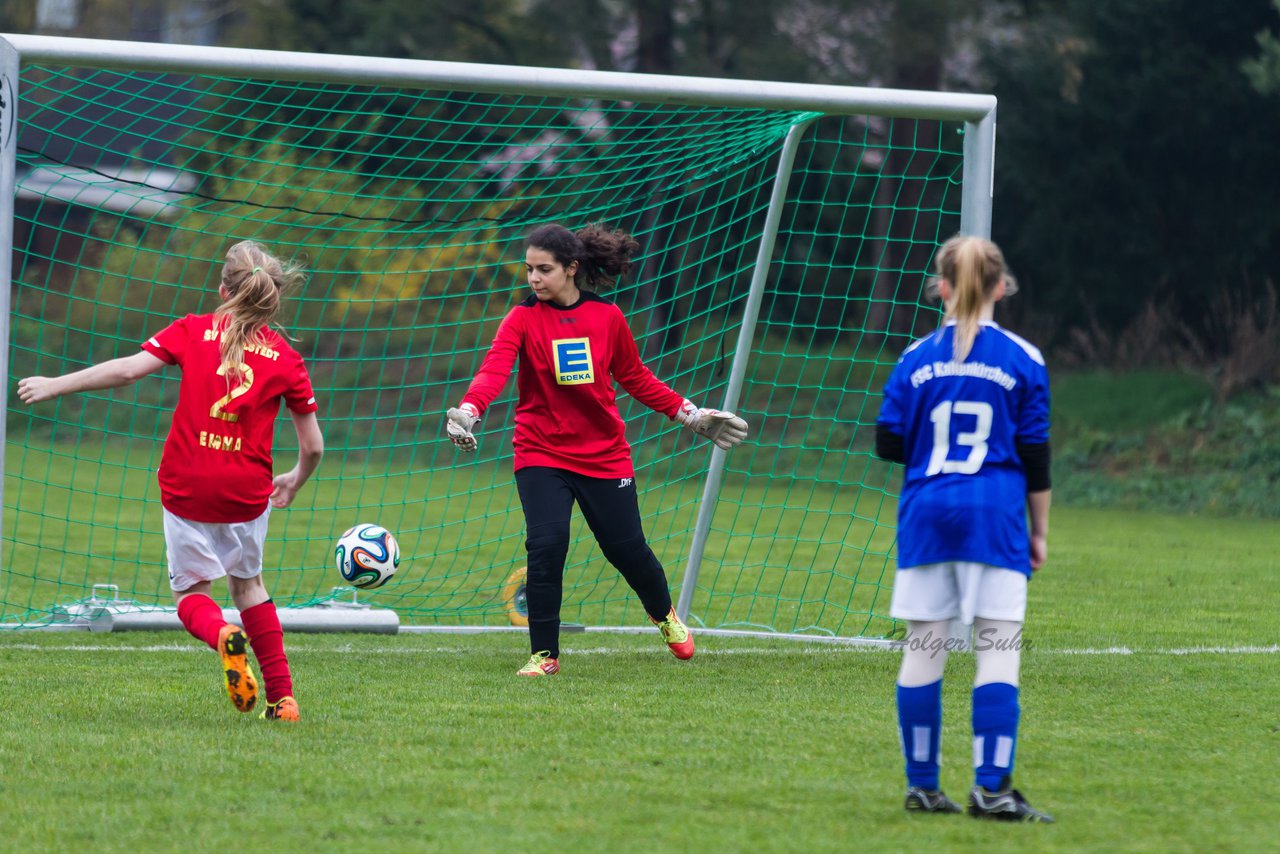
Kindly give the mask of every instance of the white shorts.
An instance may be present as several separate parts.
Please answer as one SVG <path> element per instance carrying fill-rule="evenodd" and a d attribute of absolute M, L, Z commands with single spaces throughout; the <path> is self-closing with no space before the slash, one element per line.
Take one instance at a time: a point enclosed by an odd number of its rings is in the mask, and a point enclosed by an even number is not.
<path fill-rule="evenodd" d="M 896 570 L 889 615 L 900 620 L 931 622 L 957 619 L 970 626 L 975 617 L 1022 623 L 1025 619 L 1028 577 L 1019 571 L 977 563 L 949 562 Z"/>
<path fill-rule="evenodd" d="M 270 511 L 269 506 L 258 519 L 240 523 L 206 523 L 187 520 L 164 509 L 164 529 L 170 586 L 176 592 L 181 592 L 202 581 L 212 581 L 227 575 L 247 579 L 259 576 L 262 571 L 262 558 Z"/>

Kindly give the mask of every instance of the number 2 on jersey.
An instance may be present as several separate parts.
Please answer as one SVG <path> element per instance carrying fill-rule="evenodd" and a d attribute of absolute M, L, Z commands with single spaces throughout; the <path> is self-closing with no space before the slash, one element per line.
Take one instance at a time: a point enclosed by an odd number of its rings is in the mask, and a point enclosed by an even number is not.
<path fill-rule="evenodd" d="M 210 409 L 209 414 L 213 418 L 229 422 L 237 422 L 238 414 L 224 411 L 224 407 L 233 400 L 247 393 L 254 383 L 254 376 L 252 368 L 246 364 L 242 363 L 237 366 L 238 380 L 237 384 L 229 389 L 229 393 L 216 401 Z M 220 376 L 225 376 L 226 372 L 225 366 L 220 365 L 216 373 Z"/>
<path fill-rule="evenodd" d="M 991 433 L 993 409 L 990 404 L 978 401 L 944 401 L 933 408 L 929 415 L 934 427 L 933 449 L 925 475 L 930 476 L 942 473 L 974 474 L 979 471 L 988 451 L 987 441 Z M 968 456 L 961 460 L 950 460 L 951 422 L 953 416 L 974 416 L 976 420 L 973 431 L 957 433 L 955 441 L 957 445 L 969 447 Z"/>

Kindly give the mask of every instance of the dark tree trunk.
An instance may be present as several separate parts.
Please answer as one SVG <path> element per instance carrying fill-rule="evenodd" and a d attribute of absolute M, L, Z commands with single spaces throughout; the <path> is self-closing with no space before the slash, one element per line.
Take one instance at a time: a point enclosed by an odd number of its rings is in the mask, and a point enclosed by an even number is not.
<path fill-rule="evenodd" d="M 938 122 L 900 119 L 891 121 L 887 151 L 876 196 L 875 234 L 882 236 L 883 244 L 866 325 L 869 333 L 911 334 L 916 303 L 923 281 L 915 273 L 902 272 L 927 269 L 934 251 L 937 217 L 918 210 L 934 156 L 927 152 L 913 152 L 915 139 L 938 140 Z M 894 88 L 932 90 L 940 88 L 947 33 L 947 3 L 936 0 L 898 0 L 889 32 L 893 66 L 889 83 Z"/>
<path fill-rule="evenodd" d="M 674 52 L 675 30 L 673 7 L 675 0 L 636 0 L 635 6 L 638 22 L 638 37 L 636 70 L 641 73 L 670 74 L 674 68 Z"/>
<path fill-rule="evenodd" d="M 681 339 L 679 321 L 671 301 L 678 283 L 674 265 L 668 262 L 674 250 L 674 206 L 679 202 L 668 200 L 656 203 L 667 191 L 655 182 L 649 195 L 652 202 L 641 215 L 639 229 L 644 236 L 646 262 L 642 271 L 650 286 L 647 293 L 648 313 L 643 356 L 648 359 L 677 347 Z M 640 73 L 671 74 L 675 67 L 674 47 L 675 39 L 674 0 L 635 0 L 638 29 L 636 69 Z"/>

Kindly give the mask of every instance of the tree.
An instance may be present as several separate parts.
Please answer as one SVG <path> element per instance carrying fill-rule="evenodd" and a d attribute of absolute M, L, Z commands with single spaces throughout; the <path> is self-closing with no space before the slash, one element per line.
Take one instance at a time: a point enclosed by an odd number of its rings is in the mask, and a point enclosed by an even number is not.
<path fill-rule="evenodd" d="M 287 49 L 550 66 L 573 66 L 652 73 L 936 89 L 947 84 L 956 31 L 982 13 L 956 0 L 531 0 L 480 0 L 464 5 L 453 0 L 258 0 L 242 33 L 248 45 Z M 837 328 L 844 321 L 852 294 L 873 296 L 873 327 L 909 331 L 911 316 L 890 317 L 902 274 L 926 270 L 938 230 L 937 217 L 911 210 L 900 215 L 878 214 L 869 234 L 883 244 L 852 259 L 884 270 L 878 281 L 796 276 L 799 265 L 779 265 L 788 287 L 820 328 Z M 877 209 L 930 207 L 921 190 L 935 158 L 912 153 L 917 138 L 943 139 L 938 123 L 873 122 L 869 144 L 886 152 L 879 176 L 855 182 L 858 163 L 828 169 L 841 147 L 809 140 L 806 156 L 828 199 L 871 205 L 870 188 L 875 186 Z M 671 253 L 692 223 L 674 207 L 693 190 L 654 185 L 635 221 L 621 224 L 645 234 L 648 249 L 641 277 L 650 284 L 655 326 L 669 330 L 658 345 L 669 350 L 679 336 L 678 276 L 698 276 L 698 267 L 675 263 Z M 409 99 L 388 102 L 382 123 L 343 148 L 371 172 L 415 177 L 426 163 L 384 164 L 369 160 L 395 154 L 368 148 L 396 135 L 393 127 L 403 111 L 417 109 Z M 828 231 L 828 236 L 791 250 L 812 265 L 848 252 L 852 242 Z M 281 92 L 291 111 L 323 111 L 333 106 L 329 100 L 296 104 L 297 98 Z M 660 114 L 640 112 L 618 120 L 613 132 L 624 135 L 628 121 L 662 121 Z M 864 135 L 865 119 L 847 119 L 852 139 Z M 512 139 L 513 148 L 537 141 Z M 314 125 L 321 117 L 300 121 L 298 125 Z"/>
<path fill-rule="evenodd" d="M 553 28 L 539 26 L 524 14 L 525 3 L 513 0 L 370 0 L 252 0 L 246 4 L 241 24 L 231 35 L 237 44 L 248 47 L 402 58 L 429 59 L 523 65 L 567 65 L 573 62 Z"/>
<path fill-rule="evenodd" d="M 930 167 L 929 160 L 914 151 L 916 137 L 938 137 L 938 121 L 889 121 L 888 146 L 881 172 L 890 179 L 878 183 L 876 206 L 878 224 L 874 232 L 885 236 L 866 325 L 868 329 L 910 334 L 914 313 L 893 312 L 902 273 L 927 269 L 935 247 L 926 238 L 937 231 L 934 219 L 917 213 Z M 897 0 L 886 28 L 889 39 L 889 85 L 897 89 L 938 90 L 942 82 L 942 65 L 948 43 L 951 3 L 935 0 Z"/>
<path fill-rule="evenodd" d="M 1121 4 L 1069 0 L 1057 14 L 1035 4 L 1018 40 L 990 53 L 988 65 L 1000 98 L 994 233 L 1029 290 L 1063 330 L 1093 322 L 1109 333 L 1122 329 L 1150 304 L 1164 305 L 1213 352 L 1229 346 L 1215 326 L 1215 303 L 1229 293 L 1235 300 L 1260 298 L 1280 262 L 1280 212 L 1258 193 L 1279 183 L 1273 143 L 1280 133 L 1280 112 L 1247 82 L 1240 64 L 1257 50 L 1256 32 L 1276 30 L 1276 10 L 1268 0 L 1244 0 L 1222 5 L 1189 0 L 1137 0 Z"/>
<path fill-rule="evenodd" d="M 1265 95 L 1280 93 L 1280 38 L 1273 29 L 1264 29 L 1255 34 L 1259 49 L 1257 55 L 1245 59 L 1242 64 L 1242 69 L 1258 91 Z M 1273 5 L 1280 14 L 1280 0 L 1272 0 Z"/>

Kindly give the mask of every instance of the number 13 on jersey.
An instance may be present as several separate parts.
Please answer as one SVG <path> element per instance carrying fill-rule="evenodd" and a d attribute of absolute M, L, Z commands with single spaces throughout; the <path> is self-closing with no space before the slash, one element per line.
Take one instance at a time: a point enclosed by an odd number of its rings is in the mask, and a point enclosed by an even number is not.
<path fill-rule="evenodd" d="M 980 470 L 988 452 L 987 441 L 991 434 L 993 407 L 985 401 L 944 401 L 933 408 L 930 413 L 930 419 L 933 425 L 933 448 L 925 474 L 929 476 L 944 473 L 975 474 Z M 956 422 L 955 444 L 969 449 L 964 459 L 950 459 L 952 438 L 952 426 L 953 418 Z M 972 430 L 961 429 L 969 426 L 972 418 Z"/>

